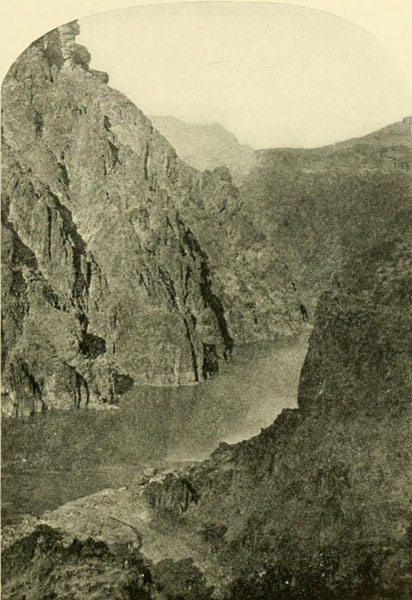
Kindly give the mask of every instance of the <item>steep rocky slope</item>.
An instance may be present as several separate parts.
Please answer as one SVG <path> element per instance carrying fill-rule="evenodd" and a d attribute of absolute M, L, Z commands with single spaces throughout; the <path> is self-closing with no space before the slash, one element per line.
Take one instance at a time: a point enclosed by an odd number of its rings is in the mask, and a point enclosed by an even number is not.
<path fill-rule="evenodd" d="M 58 536 L 64 535 L 66 548 L 87 543 L 91 549 L 98 539 L 113 565 L 120 547 L 129 546 L 127 560 L 140 560 L 140 583 L 146 568 L 146 584 L 133 582 L 135 597 L 186 599 L 220 597 L 229 600 L 266 600 L 273 597 L 284 599 L 377 600 L 412 597 L 412 516 L 410 504 L 412 473 L 411 406 L 412 322 L 412 209 L 396 232 L 389 229 L 367 253 L 354 247 L 341 270 L 334 289 L 322 295 L 301 378 L 297 410 L 286 410 L 257 437 L 233 446 L 222 444 L 207 461 L 182 472 L 148 475 L 129 489 L 107 491 L 68 504 L 37 521 L 33 518 L 4 534 L 4 598 L 12 598 L 19 581 L 21 593 L 36 581 L 34 598 L 41 598 L 42 585 L 59 596 L 63 580 L 66 584 L 66 593 L 76 594 L 77 579 L 60 577 L 67 567 L 79 579 L 82 568 L 72 565 L 71 553 L 63 556 Z M 82 584 L 101 591 L 112 577 L 105 558 L 99 570 L 86 561 Z M 56 540 L 48 555 L 38 540 L 44 535 L 44 525 L 48 525 L 47 537 Z M 32 544 L 37 561 L 30 563 L 25 549 Z M 137 576 L 129 562 L 124 576 L 135 581 Z M 109 523 L 115 515 L 122 523 Z"/>
<path fill-rule="evenodd" d="M 372 247 L 384 228 L 396 229 L 410 203 L 410 172 L 412 161 L 412 118 L 405 118 L 403 122 L 393 124 L 367 136 L 317 149 L 272 149 L 257 152 L 257 163 L 241 187 L 242 206 L 248 207 L 255 227 L 264 233 L 269 240 L 275 240 L 277 250 L 288 265 L 310 319 L 313 320 L 315 307 L 322 292 L 330 288 L 332 278 L 353 244 L 367 249 Z"/>
<path fill-rule="evenodd" d="M 258 437 L 234 447 L 222 447 L 193 476 L 191 482 L 200 499 L 193 515 L 218 533 L 218 552 L 235 570 L 237 581 L 232 589 L 236 598 L 267 598 L 271 594 L 286 598 L 409 598 L 411 594 L 411 512 L 410 508 L 412 451 L 411 306 L 412 294 L 411 215 L 402 234 L 391 240 L 391 234 L 370 252 L 356 254 L 341 274 L 339 287 L 321 297 L 316 322 L 301 377 L 297 410 L 287 410 Z"/>
<path fill-rule="evenodd" d="M 213 170 L 218 167 L 226 166 L 229 170 L 235 183 L 240 183 L 251 169 L 255 161 L 255 151 L 249 146 L 240 144 L 235 136 L 218 123 L 212 123 L 204 125 L 187 122 L 174 117 L 162 116 L 149 116 L 155 127 L 171 144 L 176 150 L 180 158 L 192 166 L 202 171 L 207 170 Z"/>
<path fill-rule="evenodd" d="M 131 102 L 107 85 L 107 74 L 90 70 L 88 50 L 74 42 L 79 28 L 75 22 L 53 31 L 31 45 L 12 66 L 2 86 L 3 126 L 3 313 L 3 411 L 12 416 L 47 409 L 110 403 L 134 382 L 158 385 L 175 385 L 198 382 L 217 372 L 221 361 L 229 357 L 234 339 L 294 333 L 300 327 L 297 299 L 286 267 L 274 257 L 269 261 L 280 277 L 268 283 L 272 296 L 249 322 L 241 322 L 244 307 L 254 301 L 260 306 L 268 293 L 255 271 L 256 253 L 254 231 L 235 252 L 237 231 L 246 229 L 241 218 L 232 223 L 239 197 L 225 170 L 202 175 L 179 160 L 175 151 Z"/>

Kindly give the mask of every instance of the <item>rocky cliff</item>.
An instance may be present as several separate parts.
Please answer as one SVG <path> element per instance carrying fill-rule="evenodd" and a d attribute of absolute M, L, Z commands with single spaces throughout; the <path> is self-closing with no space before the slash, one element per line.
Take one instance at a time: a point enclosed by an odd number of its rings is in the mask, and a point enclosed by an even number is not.
<path fill-rule="evenodd" d="M 219 537 L 217 553 L 237 571 L 233 592 L 235 598 L 268 598 L 270 593 L 282 598 L 409 598 L 411 594 L 411 513 L 410 508 L 412 449 L 410 434 L 412 422 L 411 327 L 412 272 L 411 267 L 411 218 L 409 214 L 408 229 L 391 239 L 393 232 L 370 252 L 353 255 L 340 274 L 340 284 L 322 297 L 301 377 L 297 410 L 287 410 L 258 437 L 234 447 L 222 447 L 194 475 L 192 484 L 201 498 L 192 514 L 224 534 Z"/>
<path fill-rule="evenodd" d="M 161 473 L 119 490 L 105 490 L 38 517 L 28 516 L 17 527 L 3 531 L 3 598 L 107 598 L 263 600 L 274 597 L 286 600 L 381 600 L 412 597 L 411 430 L 411 380 L 412 220 L 409 120 L 360 141 L 316 151 L 270 151 L 239 194 L 226 169 L 202 174 L 185 165 L 136 107 L 106 85 L 107 76 L 89 70 L 87 51 L 75 45 L 76 25 L 69 25 L 35 42 L 18 60 L 3 84 L 3 229 L 3 357 L 6 413 L 20 415 L 51 407 L 72 407 L 110 402 L 134 380 L 162 384 L 196 381 L 215 373 L 234 341 L 297 331 L 300 325 L 295 287 L 303 289 L 317 315 L 299 385 L 298 408 L 286 410 L 257 437 L 235 445 L 222 444 L 207 461 L 178 473 Z M 269 213 L 251 208 L 252 197 L 264 202 Z M 386 160 L 396 146 L 396 162 Z M 290 262 L 297 281 L 290 276 L 286 262 Z M 274 234 L 282 250 L 274 253 Z"/>
<path fill-rule="evenodd" d="M 231 223 L 239 197 L 226 171 L 201 174 L 180 161 L 174 150 L 139 110 L 120 93 L 107 86 L 108 75 L 89 69 L 90 55 L 86 49 L 76 43 L 77 23 L 64 25 L 30 45 L 11 68 L 2 86 L 3 126 L 3 335 L 3 410 L 10 415 L 29 414 L 49 408 L 63 408 L 111 403 L 134 382 L 156 385 L 177 385 L 201 381 L 219 371 L 219 363 L 229 357 L 234 339 L 293 333 L 300 328 L 297 299 L 286 267 L 275 258 L 269 262 L 278 269 L 279 279 L 270 283 L 272 297 L 260 308 L 267 289 L 257 287 L 255 239 L 247 240 L 235 257 L 236 230 L 245 225 Z M 244 306 L 254 302 L 259 305 L 249 323 L 241 320 Z M 290 319 L 284 325 L 283 313 Z"/>

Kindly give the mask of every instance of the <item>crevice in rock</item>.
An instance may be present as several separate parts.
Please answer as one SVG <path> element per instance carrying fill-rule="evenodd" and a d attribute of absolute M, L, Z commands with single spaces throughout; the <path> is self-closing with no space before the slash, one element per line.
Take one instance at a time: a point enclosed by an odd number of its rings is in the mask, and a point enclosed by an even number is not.
<path fill-rule="evenodd" d="M 86 279 L 87 287 L 89 290 L 91 281 L 92 275 L 92 265 L 91 261 L 87 261 L 86 268 Z"/>
<path fill-rule="evenodd" d="M 215 344 L 209 344 L 203 343 L 203 359 L 202 372 L 205 379 L 215 376 L 219 371 L 219 361 L 217 353 Z"/>
<path fill-rule="evenodd" d="M 148 167 L 149 153 L 149 144 L 147 143 L 145 147 L 144 155 L 143 159 L 143 163 L 144 177 L 146 181 L 149 181 Z"/>
<path fill-rule="evenodd" d="M 234 342 L 229 332 L 225 318 L 223 305 L 220 299 L 212 292 L 210 282 L 210 272 L 207 263 L 203 261 L 201 268 L 201 288 L 202 294 L 205 299 L 207 304 L 211 307 L 218 321 L 220 329 L 225 345 L 225 349 L 224 358 L 227 359 L 231 356 L 234 346 Z"/>
<path fill-rule="evenodd" d="M 62 219 L 65 233 L 70 239 L 72 243 L 73 254 L 73 259 L 74 281 L 72 289 L 72 296 L 78 300 L 81 300 L 84 292 L 88 290 L 88 286 L 86 278 L 82 270 L 82 264 L 81 257 L 86 254 L 86 245 L 81 236 L 79 235 L 70 210 L 64 205 L 60 201 L 50 190 L 48 190 L 54 204 L 53 208 L 58 211 Z"/>
<path fill-rule="evenodd" d="M 172 304 L 175 309 L 178 309 L 177 296 L 173 280 L 171 278 L 165 269 L 159 266 L 158 270 L 161 280 L 164 284 L 167 290 Z"/>
<path fill-rule="evenodd" d="M 87 382 L 85 378 L 79 373 L 75 370 L 75 404 L 77 408 L 84 406 L 88 406 L 90 397 L 89 387 Z M 86 393 L 86 401 L 82 403 L 83 397 L 82 392 L 83 388 Z"/>
<path fill-rule="evenodd" d="M 30 269 L 37 270 L 38 266 L 37 260 L 32 250 L 22 241 L 15 228 L 13 223 L 9 221 L 5 210 L 2 210 L 2 225 L 10 231 L 13 237 L 13 264 L 21 264 L 26 266 Z"/>
<path fill-rule="evenodd" d="M 183 317 L 183 321 L 185 326 L 187 338 L 188 340 L 191 353 L 192 363 L 195 378 L 195 382 L 199 382 L 199 375 L 197 362 L 197 358 L 195 349 L 191 336 L 190 327 L 185 317 Z"/>
<path fill-rule="evenodd" d="M 301 314 L 303 322 L 308 322 L 309 318 L 308 312 L 306 306 L 302 303 L 300 303 L 299 307 Z"/>
<path fill-rule="evenodd" d="M 188 264 L 186 267 L 184 282 L 184 288 L 185 290 L 183 299 L 185 303 L 186 302 L 189 294 L 189 285 L 190 277 L 192 272 L 190 267 Z"/>
<path fill-rule="evenodd" d="M 104 339 L 98 336 L 88 333 L 84 333 L 81 341 L 79 347 L 81 353 L 88 358 L 94 359 L 106 352 L 106 343 Z"/>
<path fill-rule="evenodd" d="M 146 290 L 149 294 L 149 287 L 143 275 L 144 274 L 140 274 L 139 278 L 139 282 Z"/>
<path fill-rule="evenodd" d="M 184 233 L 184 241 L 191 251 L 193 257 L 200 257 L 202 260 L 200 269 L 201 275 L 201 280 L 200 284 L 202 296 L 206 305 L 211 307 L 218 321 L 221 334 L 223 338 L 225 347 L 224 358 L 227 359 L 231 356 L 234 346 L 234 341 L 229 332 L 225 317 L 223 303 L 212 291 L 211 286 L 211 277 L 210 270 L 208 266 L 208 258 L 206 254 L 202 249 L 190 230 L 184 226 L 183 222 L 179 218 L 179 222 L 182 226 Z"/>
<path fill-rule="evenodd" d="M 68 312 L 62 308 L 59 302 L 58 296 L 57 295 L 47 283 L 48 282 L 44 281 L 44 286 L 42 291 L 43 297 L 46 301 L 49 304 L 54 308 L 63 312 Z"/>
<path fill-rule="evenodd" d="M 34 114 L 34 120 L 36 136 L 41 137 L 44 125 L 44 121 L 43 117 L 40 112 L 36 110 Z"/>
<path fill-rule="evenodd" d="M 51 209 L 48 205 L 46 208 L 47 212 L 47 252 L 49 260 L 51 260 L 51 247 L 52 227 L 52 213 Z"/>
<path fill-rule="evenodd" d="M 59 173 L 59 177 L 60 179 L 63 183 L 66 188 L 69 187 L 70 183 L 70 179 L 68 173 L 67 168 L 64 162 L 58 162 Z"/>
<path fill-rule="evenodd" d="M 109 140 L 107 140 L 109 145 L 111 156 L 111 168 L 113 169 L 115 168 L 117 164 L 121 164 L 119 157 L 119 149 L 114 143 Z"/>
<path fill-rule="evenodd" d="M 43 385 L 43 381 L 38 381 L 32 372 L 27 362 L 18 357 L 9 367 L 9 380 L 11 384 L 11 389 L 15 390 L 19 390 L 20 394 L 24 396 L 26 400 L 30 400 L 30 415 L 34 414 L 36 400 L 40 402 L 44 409 L 44 404 L 42 400 Z M 17 412 L 16 416 L 19 416 L 20 406 L 20 402 L 15 408 Z"/>

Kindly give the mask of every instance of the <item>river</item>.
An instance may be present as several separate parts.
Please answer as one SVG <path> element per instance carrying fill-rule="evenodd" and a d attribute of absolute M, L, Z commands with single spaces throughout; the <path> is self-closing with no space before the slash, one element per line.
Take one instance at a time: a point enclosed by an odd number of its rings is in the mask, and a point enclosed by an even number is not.
<path fill-rule="evenodd" d="M 105 488 L 129 485 L 138 472 L 145 466 L 163 466 L 180 462 L 201 460 L 222 441 L 233 443 L 260 433 L 261 428 L 270 425 L 282 409 L 296 407 L 297 391 L 300 370 L 307 350 L 307 336 L 298 340 L 261 345 L 250 345 L 236 349 L 232 362 L 228 363 L 217 377 L 199 385 L 176 388 L 144 387 L 134 388 L 123 397 L 118 409 L 102 410 L 50 411 L 26 419 L 2 419 L 2 525 L 18 522 L 27 513 L 37 515 L 71 500 Z"/>

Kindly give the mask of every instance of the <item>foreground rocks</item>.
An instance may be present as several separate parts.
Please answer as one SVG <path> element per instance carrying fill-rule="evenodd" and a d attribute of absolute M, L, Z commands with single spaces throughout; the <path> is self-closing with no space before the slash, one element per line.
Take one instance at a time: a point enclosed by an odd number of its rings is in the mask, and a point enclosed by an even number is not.
<path fill-rule="evenodd" d="M 186 483 L 179 474 L 171 471 L 154 475 L 148 481 L 146 476 L 129 489 L 107 490 L 67 504 L 59 509 L 36 518 L 28 515 L 17 528 L 4 528 L 3 533 L 3 569 L 2 592 L 5 598 L 20 598 L 29 593 L 31 598 L 62 597 L 67 593 L 73 598 L 83 598 L 89 594 L 94 598 L 112 597 L 121 599 L 178 597 L 197 598 L 210 598 L 214 588 L 222 590 L 227 577 L 202 539 L 181 528 L 180 517 L 194 499 L 187 500 L 182 507 L 182 494 L 173 494 L 173 500 L 165 504 L 163 499 L 170 497 L 171 481 L 175 491 L 185 489 Z M 162 481 L 166 491 L 159 489 Z"/>
<path fill-rule="evenodd" d="M 197 472 L 192 482 L 201 497 L 196 509 L 198 517 L 225 534 L 220 537 L 218 552 L 238 573 L 234 598 L 266 598 L 270 594 L 283 598 L 409 598 L 412 592 L 410 509 L 412 444 L 410 434 L 412 424 L 411 337 L 411 302 L 410 233 L 404 232 L 395 242 L 388 239 L 369 253 L 353 256 L 340 275 L 340 286 L 322 298 L 301 377 L 297 410 L 286 411 L 258 437 L 234 447 L 222 447 Z"/>

